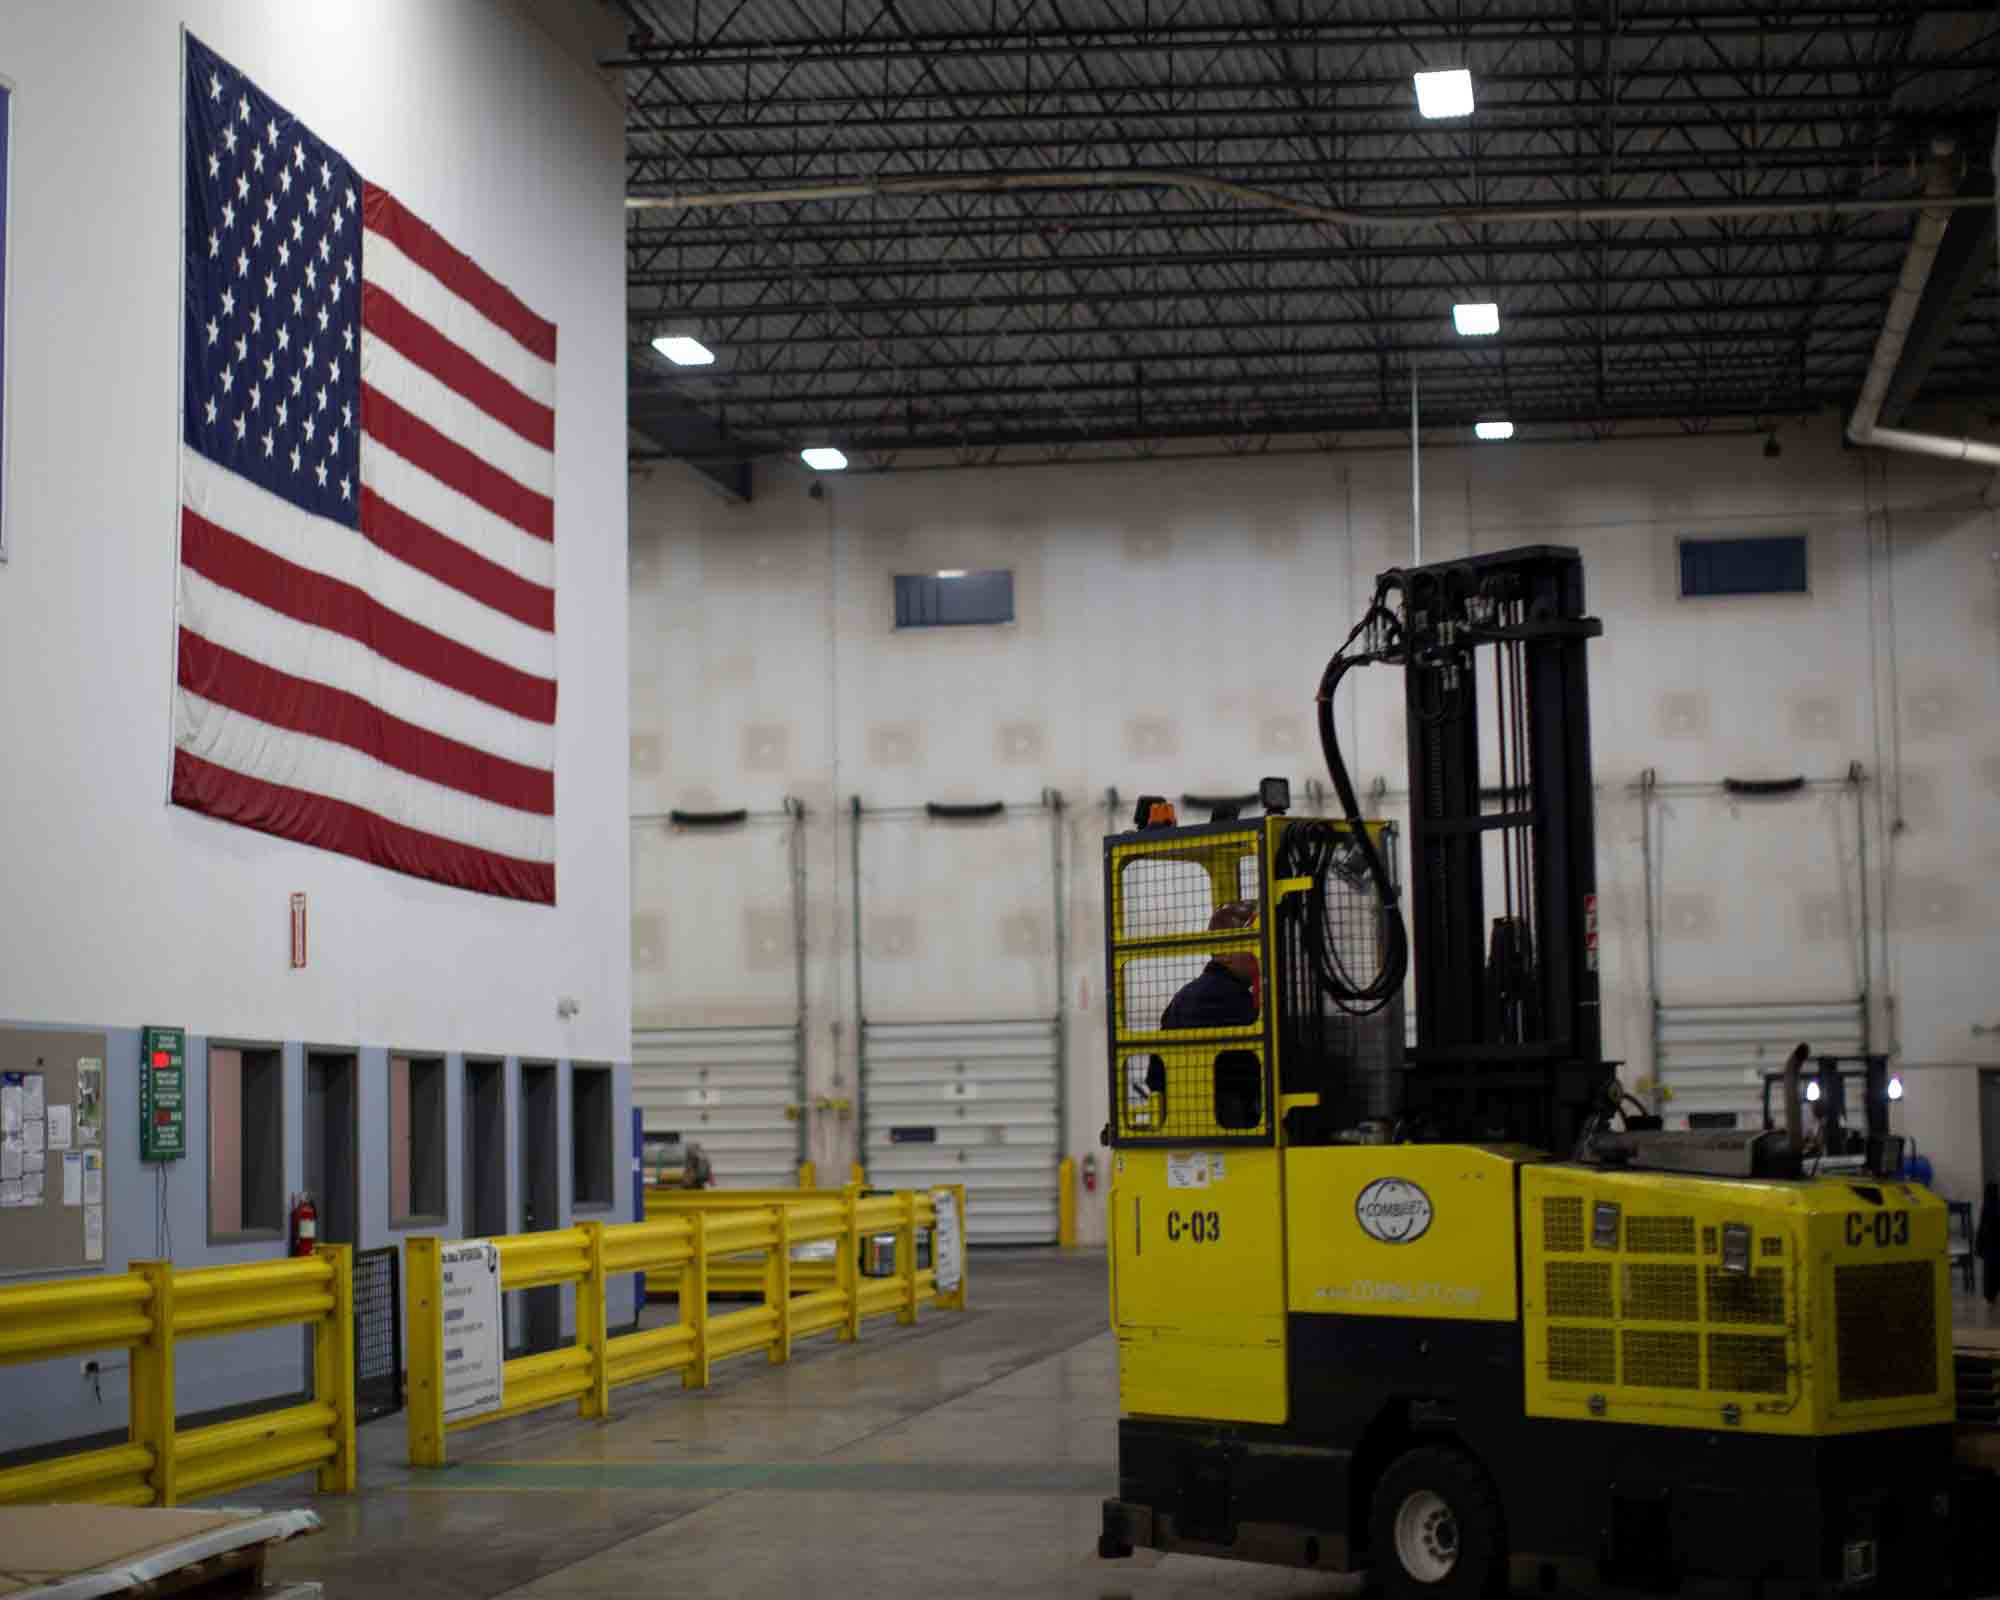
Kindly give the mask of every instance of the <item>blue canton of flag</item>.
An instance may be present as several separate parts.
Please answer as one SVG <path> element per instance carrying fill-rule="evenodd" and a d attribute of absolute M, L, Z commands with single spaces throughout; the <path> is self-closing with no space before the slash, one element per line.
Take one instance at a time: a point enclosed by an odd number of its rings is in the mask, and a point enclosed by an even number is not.
<path fill-rule="evenodd" d="M 189 36 L 186 165 L 184 439 L 193 450 L 307 511 L 358 528 L 361 491 L 359 468 L 362 181 L 341 156 L 214 53 Z"/>

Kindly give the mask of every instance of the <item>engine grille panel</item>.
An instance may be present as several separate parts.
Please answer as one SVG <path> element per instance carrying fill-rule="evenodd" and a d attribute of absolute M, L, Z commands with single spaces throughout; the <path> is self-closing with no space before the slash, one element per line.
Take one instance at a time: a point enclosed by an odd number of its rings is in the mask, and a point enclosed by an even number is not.
<path fill-rule="evenodd" d="M 1784 1271 L 1778 1268 L 1760 1268 L 1750 1274 L 1730 1273 L 1716 1267 L 1706 1269 L 1707 1321 L 1718 1324 L 1782 1326 L 1786 1320 Z"/>
<path fill-rule="evenodd" d="M 1597 1319 L 1610 1319 L 1614 1314 L 1612 1295 L 1612 1269 L 1610 1263 L 1551 1261 L 1546 1264 L 1546 1311 L 1549 1316 Z"/>
<path fill-rule="evenodd" d="M 1584 1249 L 1584 1201 L 1577 1197 L 1550 1197 L 1544 1200 L 1544 1249 L 1550 1253 L 1581 1253 Z"/>
<path fill-rule="evenodd" d="M 1626 1223 L 1625 1251 L 1629 1254 L 1665 1254 L 1694 1255 L 1696 1247 L 1696 1232 L 1694 1219 L 1690 1216 L 1651 1217 L 1647 1216 L 1630 1216 Z"/>
<path fill-rule="evenodd" d="M 1844 1403 L 1926 1396 L 1937 1392 L 1938 1378 L 1935 1265 L 1927 1260 L 1837 1266 L 1834 1271 L 1836 1355 L 1839 1399 Z"/>
<path fill-rule="evenodd" d="M 1696 1332 L 1670 1332 L 1627 1329 L 1623 1335 L 1623 1382 L 1644 1387 L 1697 1390 L 1701 1387 L 1700 1366 L 1700 1335 Z"/>
<path fill-rule="evenodd" d="M 1709 1371 L 1708 1390 L 1722 1392 L 1783 1395 L 1788 1389 L 1788 1364 L 1784 1338 L 1737 1334 L 1709 1334 L 1708 1339 Z"/>
<path fill-rule="evenodd" d="M 1548 1371 L 1551 1381 L 1613 1385 L 1616 1381 L 1616 1353 L 1613 1330 L 1606 1328 L 1579 1327 L 1552 1325 L 1548 1329 Z"/>
<path fill-rule="evenodd" d="M 1625 1288 L 1624 1317 L 1637 1320 L 1693 1323 L 1700 1321 L 1698 1279 L 1696 1265 L 1628 1264 L 1625 1269 Z"/>

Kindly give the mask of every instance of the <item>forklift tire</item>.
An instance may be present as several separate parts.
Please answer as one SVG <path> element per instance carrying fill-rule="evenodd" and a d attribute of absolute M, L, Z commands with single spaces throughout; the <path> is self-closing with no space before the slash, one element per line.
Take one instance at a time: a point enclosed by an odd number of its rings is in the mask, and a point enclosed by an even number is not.
<path fill-rule="evenodd" d="M 1376 1487 L 1371 1503 L 1370 1532 L 1375 1588 L 1387 1600 L 1481 1600 L 1506 1594 L 1508 1552 L 1499 1499 L 1487 1475 L 1471 1456 L 1452 1448 L 1428 1447 L 1408 1451 L 1389 1466 Z"/>

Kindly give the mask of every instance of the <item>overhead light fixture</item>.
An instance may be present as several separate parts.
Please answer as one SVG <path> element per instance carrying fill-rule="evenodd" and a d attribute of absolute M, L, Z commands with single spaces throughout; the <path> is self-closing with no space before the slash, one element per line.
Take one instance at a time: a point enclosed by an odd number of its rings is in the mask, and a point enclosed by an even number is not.
<path fill-rule="evenodd" d="M 1892 1076 L 1889 1080 L 1887 1086 L 1887 1097 L 1891 1102 L 1903 1100 L 1904 1095 L 1904 1085 L 1900 1076 Z"/>
<path fill-rule="evenodd" d="M 713 364 L 716 359 L 714 353 L 696 339 L 685 335 L 663 335 L 652 340 L 653 347 L 668 360 L 679 366 L 703 366 Z"/>
<path fill-rule="evenodd" d="M 804 448 L 800 453 L 802 461 L 817 471 L 843 471 L 848 465 L 847 457 L 837 448 L 829 446 Z"/>
<path fill-rule="evenodd" d="M 1821 1087 L 1817 1081 L 1811 1081 L 1806 1085 L 1805 1098 L 1808 1103 L 1818 1103 L 1821 1098 Z"/>
<path fill-rule="evenodd" d="M 1485 441 L 1503 441 L 1511 439 L 1514 434 L 1514 425 L 1510 420 L 1478 421 L 1474 429 L 1476 437 Z"/>
<path fill-rule="evenodd" d="M 1414 82 L 1420 114 L 1429 119 L 1442 119 L 1469 116 L 1475 110 L 1471 76 L 1467 68 L 1414 73 Z"/>
<path fill-rule="evenodd" d="M 967 569 L 941 569 L 936 572 L 936 577 L 940 579 L 957 579 L 967 576 Z"/>
<path fill-rule="evenodd" d="M 1498 305 L 1491 302 L 1454 304 L 1453 319 L 1456 332 L 1462 336 L 1488 336 L 1497 334 L 1500 323 Z"/>

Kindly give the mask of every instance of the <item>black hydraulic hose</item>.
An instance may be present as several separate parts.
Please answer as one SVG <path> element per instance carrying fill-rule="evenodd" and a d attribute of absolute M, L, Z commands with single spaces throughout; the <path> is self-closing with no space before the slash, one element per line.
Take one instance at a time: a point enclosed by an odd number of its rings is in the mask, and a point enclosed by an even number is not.
<path fill-rule="evenodd" d="M 1407 932 L 1396 887 L 1369 832 L 1340 749 L 1334 720 L 1334 696 L 1347 672 L 1369 657 L 1349 657 L 1346 649 L 1369 623 L 1379 617 L 1394 621 L 1383 606 L 1380 588 L 1368 613 L 1327 665 L 1316 698 L 1321 747 L 1334 788 L 1374 887 L 1384 920 L 1381 966 L 1372 980 L 1359 984 L 1346 974 L 1324 933 L 1309 942 L 1322 985 L 1341 1008 L 1355 1015 L 1370 1015 L 1401 993 L 1408 966 Z M 1322 869 L 1316 880 L 1308 918 L 1317 922 L 1323 909 Z"/>

